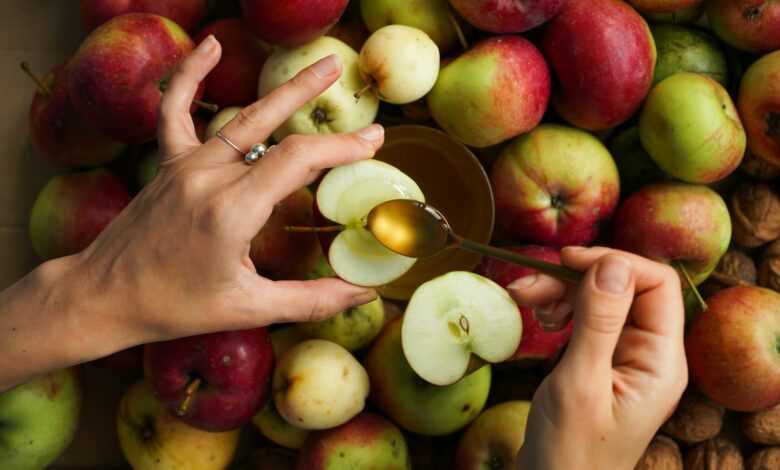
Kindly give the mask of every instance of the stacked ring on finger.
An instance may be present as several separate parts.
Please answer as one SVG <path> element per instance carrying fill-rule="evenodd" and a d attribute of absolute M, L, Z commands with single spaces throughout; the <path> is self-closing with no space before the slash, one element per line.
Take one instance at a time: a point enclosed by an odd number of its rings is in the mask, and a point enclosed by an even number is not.
<path fill-rule="evenodd" d="M 267 154 L 270 149 L 271 148 L 262 143 L 255 144 L 250 148 L 249 152 L 245 153 L 232 141 L 220 131 L 218 131 L 215 136 L 224 143 L 235 150 L 239 153 L 244 155 L 244 162 L 249 165 L 253 165 L 259 161 L 263 156 Z"/>

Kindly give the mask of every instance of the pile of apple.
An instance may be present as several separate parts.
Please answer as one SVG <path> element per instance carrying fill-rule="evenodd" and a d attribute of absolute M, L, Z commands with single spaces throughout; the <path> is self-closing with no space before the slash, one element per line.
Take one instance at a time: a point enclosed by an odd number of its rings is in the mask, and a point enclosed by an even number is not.
<path fill-rule="evenodd" d="M 686 346 L 696 402 L 686 399 L 663 431 L 685 444 L 704 441 L 691 461 L 718 453 L 721 430 L 689 433 L 725 409 L 746 413 L 762 444 L 780 445 L 780 418 L 770 413 L 780 402 L 780 293 L 780 217 L 780 200 L 774 184 L 780 170 L 780 3 L 742 0 L 256 0 L 209 2 L 204 0 L 80 0 L 87 37 L 72 57 L 41 78 L 25 66 L 38 88 L 30 110 L 31 140 L 40 155 L 64 170 L 43 188 L 32 210 L 29 236 L 41 260 L 74 254 L 87 247 L 157 172 L 158 107 L 172 72 L 198 41 L 213 33 L 222 44 L 224 57 L 199 90 L 192 112 L 200 138 L 209 139 L 243 108 L 326 55 L 338 54 L 345 70 L 339 81 L 273 132 L 276 142 L 289 135 L 355 131 L 377 121 L 387 125 L 410 123 L 435 126 L 475 151 L 491 173 L 498 225 L 494 243 L 557 264 L 561 246 L 605 244 L 673 265 L 679 272 L 689 307 Z M 135 348 L 97 362 L 109 374 L 145 377 L 127 390 L 116 414 L 117 434 L 126 458 L 134 468 L 227 468 L 231 463 L 257 469 L 425 468 L 508 469 L 523 440 L 530 396 L 566 346 L 572 325 L 554 333 L 543 329 L 530 310 L 518 307 L 503 288 L 533 271 L 486 258 L 474 273 L 454 272 L 421 285 L 407 304 L 378 300 L 322 321 L 199 336 Z M 278 280 L 336 276 L 364 286 L 383 286 L 400 277 L 417 262 L 384 249 L 362 225 L 372 207 L 392 199 L 426 200 L 423 190 L 400 170 L 375 160 L 331 170 L 316 188 L 303 188 L 279 205 L 252 244 L 251 257 L 259 274 Z M 0 439 L 0 460 L 14 468 L 43 468 L 67 447 L 77 429 L 81 389 L 74 369 L 48 375 L 0 395 L 0 432 L 35 408 L 49 410 L 51 423 Z M 334 237 L 286 231 L 287 226 L 312 226 L 335 222 L 346 228 Z M 774 447 L 757 453 L 755 468 L 780 468 Z M 673 446 L 661 437 L 651 445 L 642 468 L 662 468 L 652 452 Z M 250 446 L 240 445 L 240 432 L 250 433 Z"/>

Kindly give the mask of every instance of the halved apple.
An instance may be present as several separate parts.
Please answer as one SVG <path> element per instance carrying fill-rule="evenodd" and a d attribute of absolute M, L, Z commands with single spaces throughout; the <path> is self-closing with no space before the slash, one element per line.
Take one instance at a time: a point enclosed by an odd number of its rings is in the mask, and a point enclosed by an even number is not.
<path fill-rule="evenodd" d="M 336 237 L 329 248 L 328 259 L 333 269 L 340 278 L 353 284 L 370 287 L 382 286 L 399 278 L 415 265 L 416 259 L 399 255 L 381 245 L 365 227 L 365 218 L 372 209 L 383 202 L 396 199 L 409 199 L 424 202 L 425 198 L 420 188 L 410 177 L 391 165 L 375 160 L 366 160 L 335 168 L 324 177 L 317 190 L 317 203 L 320 213 L 329 220 L 345 227 Z"/>
<path fill-rule="evenodd" d="M 518 307 L 505 290 L 488 278 L 469 272 L 453 272 L 434 279 L 420 286 L 413 295 L 407 307 L 402 326 L 402 344 L 405 357 L 414 371 L 423 379 L 435 385 L 445 386 L 455 383 L 464 377 L 474 354 L 478 362 L 498 363 L 509 359 L 518 348 L 522 335 L 522 318 Z"/>

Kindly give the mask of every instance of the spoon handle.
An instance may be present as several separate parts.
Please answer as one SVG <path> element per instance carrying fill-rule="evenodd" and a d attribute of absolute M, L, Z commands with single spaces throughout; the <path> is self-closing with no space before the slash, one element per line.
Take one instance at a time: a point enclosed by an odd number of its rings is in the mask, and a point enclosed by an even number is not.
<path fill-rule="evenodd" d="M 459 237 L 455 237 L 457 247 L 467 251 L 509 262 L 518 265 L 534 269 L 539 272 L 569 283 L 579 283 L 584 277 L 583 273 L 563 266 L 543 261 L 511 251 L 490 246 Z"/>

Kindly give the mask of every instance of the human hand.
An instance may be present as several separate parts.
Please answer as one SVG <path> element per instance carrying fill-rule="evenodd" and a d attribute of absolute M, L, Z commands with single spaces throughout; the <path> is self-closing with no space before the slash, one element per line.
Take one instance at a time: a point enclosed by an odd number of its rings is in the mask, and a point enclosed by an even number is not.
<path fill-rule="evenodd" d="M 688 375 L 684 349 L 684 313 L 679 277 L 672 268 L 634 255 L 605 248 L 565 248 L 561 255 L 563 264 L 588 273 L 579 287 L 567 286 L 547 276 L 536 275 L 520 279 L 507 288 L 520 305 L 534 309 L 540 322 L 552 328 L 561 328 L 573 316 L 573 333 L 569 346 L 555 369 L 543 382 L 535 394 L 526 432 L 526 439 L 518 457 L 518 470 L 589 469 L 632 470 L 653 436 L 674 410 L 687 384 Z"/>

